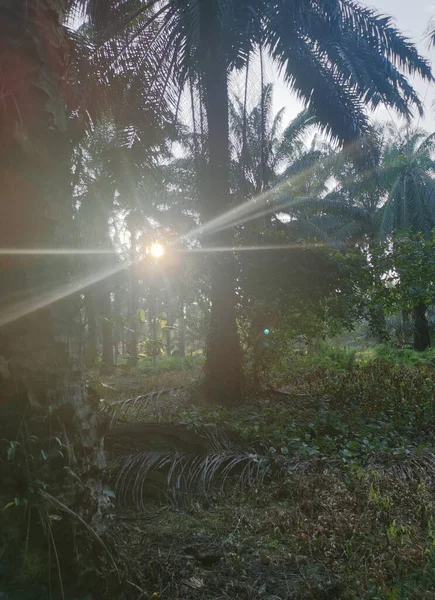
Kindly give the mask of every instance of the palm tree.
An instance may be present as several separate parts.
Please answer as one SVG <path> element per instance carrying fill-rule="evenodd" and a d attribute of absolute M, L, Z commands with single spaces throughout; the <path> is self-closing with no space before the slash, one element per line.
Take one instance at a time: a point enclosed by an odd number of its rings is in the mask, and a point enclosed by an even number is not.
<path fill-rule="evenodd" d="M 73 159 L 74 151 L 87 132 L 94 127 L 101 113 L 111 112 L 124 135 L 124 145 L 144 157 L 143 146 L 136 140 L 145 140 L 148 148 L 157 145 L 169 120 L 166 105 L 159 96 L 155 103 L 153 95 L 144 93 L 145 77 L 135 77 L 135 85 L 131 85 L 130 62 L 124 61 L 124 71 L 101 69 L 102 63 L 88 60 L 94 49 L 94 41 L 89 31 L 80 32 L 68 30 L 66 22 L 77 3 L 72 0 L 18 0 L 13 3 L 0 3 L 0 48 L 3 59 L 0 70 L 2 101 L 0 105 L 0 181 L 3 206 L 0 230 L 3 247 L 37 249 L 81 246 L 77 215 L 77 198 L 73 195 L 82 161 Z M 3 394 L 42 405 L 71 404 L 74 408 L 77 431 L 86 445 L 92 446 L 95 440 L 97 419 L 92 404 L 87 401 L 82 365 L 80 307 L 78 295 L 71 294 L 70 282 L 73 276 L 82 275 L 78 261 L 66 257 L 56 258 L 36 255 L 23 257 L 2 257 L 0 302 L 2 311 L 0 334 L 3 355 L 9 365 L 11 385 L 3 387 Z M 55 303 L 64 293 L 66 298 Z M 159 119 L 155 110 L 158 103 Z"/>
<path fill-rule="evenodd" d="M 76 217 L 84 248 L 98 248 L 106 252 L 114 249 L 109 234 L 109 220 L 113 213 L 116 189 L 116 173 L 113 168 L 113 160 L 115 153 L 122 145 L 117 129 L 114 123 L 106 119 L 97 124 L 78 147 L 77 152 L 79 158 L 76 168 L 75 200 L 78 208 Z M 85 361 L 87 366 L 95 366 L 98 354 L 98 335 L 101 323 L 102 337 L 102 370 L 113 364 L 112 328 L 109 316 L 111 311 L 110 292 L 111 280 L 102 280 L 87 288 L 84 293 L 84 301 L 87 330 L 85 342 Z M 113 256 L 103 254 L 85 257 L 86 269 L 90 275 L 97 270 L 102 270 L 115 266 L 117 259 Z"/>
<path fill-rule="evenodd" d="M 68 70 L 70 55 L 66 29 L 63 25 L 64 14 L 62 1 L 32 0 L 18 0 L 13 3 L 2 3 L 0 7 L 0 52 L 3 58 L 0 73 L 2 100 L 0 107 L 0 183 L 2 208 L 0 232 L 2 247 L 36 249 L 47 247 L 73 246 L 77 240 L 73 219 L 72 176 L 71 172 L 72 136 L 76 122 L 68 120 L 75 100 Z M 1 299 L 2 313 L 0 333 L 2 353 L 9 367 L 9 384 L 2 385 L 3 409 L 10 404 L 18 414 L 23 402 L 42 407 L 72 404 L 81 439 L 86 446 L 91 446 L 95 441 L 96 418 L 92 405 L 86 401 L 85 383 L 81 366 L 81 353 L 79 311 L 76 296 L 54 303 L 49 290 L 65 289 L 75 265 L 67 259 L 35 255 L 1 257 Z"/>
<path fill-rule="evenodd" d="M 432 76 L 428 62 L 419 56 L 414 46 L 398 32 L 388 19 L 349 0 L 295 1 L 277 0 L 169 0 L 162 2 L 155 0 L 140 5 L 124 3 L 121 24 L 124 33 L 123 44 L 115 44 L 115 59 L 120 59 L 125 51 L 142 52 L 143 56 L 156 56 L 155 62 L 159 68 L 166 66 L 169 79 L 181 88 L 188 84 L 196 86 L 205 109 L 208 147 L 207 192 L 202 199 L 202 219 L 206 222 L 232 207 L 230 188 L 229 110 L 228 79 L 233 70 L 246 68 L 257 49 L 266 50 L 281 69 L 287 82 L 299 97 L 313 110 L 320 125 L 330 134 L 342 142 L 350 141 L 367 130 L 369 120 L 364 110 L 385 103 L 406 117 L 411 115 L 412 106 L 422 111 L 421 102 L 400 69 L 431 80 Z M 235 266 L 231 256 L 212 261 L 212 317 L 205 372 L 208 387 L 219 400 L 228 402 L 240 400 L 242 391 L 241 356 L 236 324 Z M 232 232 L 227 230 L 209 237 L 210 244 L 232 244 Z M 112 28 L 104 26 L 105 34 L 119 29 L 112 20 Z M 95 7 L 95 2 L 83 0 L 82 4 Z"/>
<path fill-rule="evenodd" d="M 391 236 L 394 232 L 407 230 L 413 233 L 422 233 L 425 238 L 429 238 L 435 226 L 435 162 L 434 158 L 435 144 L 435 134 L 428 135 L 417 129 L 411 131 L 407 128 L 399 132 L 390 127 L 390 136 L 385 145 L 383 152 L 383 161 L 381 175 L 381 183 L 386 191 L 386 200 L 380 210 L 378 229 L 378 234 L 381 239 Z M 414 317 L 414 347 L 418 350 L 425 350 L 430 344 L 429 325 L 426 317 L 427 307 L 424 301 L 417 296 L 415 305 L 413 309 Z"/>
<path fill-rule="evenodd" d="M 283 129 L 285 108 L 281 108 L 274 116 L 272 112 L 273 84 L 264 85 L 257 104 L 248 111 L 243 100 L 236 96 L 230 103 L 230 150 L 232 158 L 231 166 L 232 170 L 231 191 L 243 200 L 255 197 L 276 183 L 280 174 L 285 169 L 284 178 L 296 162 L 302 163 L 302 156 L 306 154 L 307 150 L 303 142 L 303 136 L 316 122 L 315 116 L 308 110 L 303 110 Z"/>
<path fill-rule="evenodd" d="M 407 125 L 399 131 L 393 123 L 389 123 L 384 126 L 379 126 L 372 133 L 372 138 L 367 140 L 358 148 L 353 148 L 351 153 L 341 154 L 338 158 L 336 172 L 337 186 L 318 203 L 318 211 L 323 205 L 328 215 L 328 204 L 335 208 L 339 226 L 333 232 L 333 238 L 343 241 L 351 239 L 355 240 L 365 235 L 370 249 L 377 241 L 389 239 L 396 232 L 405 230 L 415 233 L 422 233 L 425 238 L 429 237 L 435 226 L 435 182 L 433 178 L 435 171 L 435 134 L 429 135 L 418 129 L 411 130 Z M 425 319 L 426 307 L 423 302 L 418 301 L 414 309 L 414 345 L 416 349 L 425 349 L 430 343 L 428 325 Z"/>
<path fill-rule="evenodd" d="M 422 130 L 405 128 L 400 131 L 394 130 L 392 125 L 389 129 L 390 134 L 384 145 L 382 156 L 381 185 L 386 192 L 386 199 L 381 209 L 378 234 L 380 238 L 385 238 L 395 231 L 406 230 L 423 233 L 425 237 L 429 236 L 435 226 L 435 182 L 433 178 L 435 171 L 434 153 L 435 149 L 435 134 L 428 135 Z"/>

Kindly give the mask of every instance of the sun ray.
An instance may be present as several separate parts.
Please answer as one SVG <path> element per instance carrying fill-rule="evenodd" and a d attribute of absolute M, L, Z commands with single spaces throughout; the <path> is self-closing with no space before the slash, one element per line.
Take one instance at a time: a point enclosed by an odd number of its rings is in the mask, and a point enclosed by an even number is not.
<path fill-rule="evenodd" d="M 180 237 L 178 242 L 191 240 L 221 231 L 250 221 L 261 216 L 282 210 L 290 207 L 301 201 L 300 197 L 289 196 L 290 188 L 299 182 L 318 166 L 315 165 L 298 174 L 280 182 L 274 187 L 213 219 L 206 223 L 193 229 L 187 234 Z M 0 307 L 0 327 L 50 305 L 71 295 L 79 293 L 86 288 L 107 278 L 129 267 L 131 263 L 121 263 L 115 266 L 78 278 L 73 281 L 60 285 L 50 290 L 38 293 L 34 292 L 31 299 L 25 299 L 15 303 Z M 62 248 L 0 248 L 0 255 L 39 255 L 43 256 L 94 255 L 117 255 L 116 250 L 94 248 L 86 249 Z M 274 244 L 243 246 L 219 246 L 200 248 L 180 249 L 173 245 L 173 251 L 185 253 L 233 252 L 231 253 L 276 250 L 288 250 L 299 248 L 318 247 L 325 244 L 292 243 L 292 244 Z M 326 165 L 334 157 L 326 157 L 325 161 L 319 161 Z"/>
<path fill-rule="evenodd" d="M 302 171 L 279 182 L 273 187 L 267 190 L 258 196 L 250 199 L 235 207 L 230 209 L 217 217 L 200 226 L 196 227 L 180 238 L 180 241 L 185 241 L 202 237 L 220 232 L 235 226 L 243 224 L 265 215 L 278 212 L 295 205 L 305 198 L 291 195 L 292 188 L 303 182 L 306 177 L 315 172 L 319 165 L 327 166 L 332 166 L 336 159 L 335 155 L 329 155 L 322 160 Z M 372 169 L 367 171 L 368 174 Z"/>
<path fill-rule="evenodd" d="M 108 249 L 97 249 L 99 248 L 91 249 L 57 248 L 0 248 L 0 255 L 42 255 L 40 256 L 48 255 L 58 256 L 69 255 L 115 255 L 118 253 L 114 250 Z"/>
<path fill-rule="evenodd" d="M 202 253 L 211 253 L 218 252 L 222 253 L 227 252 L 237 253 L 242 252 L 265 251 L 276 250 L 285 250 L 309 248 L 316 248 L 324 246 L 326 245 L 323 243 L 291 243 L 287 244 L 271 244 L 261 245 L 239 246 L 221 246 L 184 249 L 178 250 L 178 252 L 189 254 Z"/>
<path fill-rule="evenodd" d="M 105 269 L 93 274 L 81 277 L 67 283 L 58 286 L 50 290 L 36 294 L 30 299 L 22 300 L 13 304 L 0 307 L 0 327 L 6 325 L 38 310 L 45 308 L 50 305 L 71 295 L 79 293 L 86 288 L 107 278 L 123 270 L 127 265 L 123 263 L 113 267 Z"/>

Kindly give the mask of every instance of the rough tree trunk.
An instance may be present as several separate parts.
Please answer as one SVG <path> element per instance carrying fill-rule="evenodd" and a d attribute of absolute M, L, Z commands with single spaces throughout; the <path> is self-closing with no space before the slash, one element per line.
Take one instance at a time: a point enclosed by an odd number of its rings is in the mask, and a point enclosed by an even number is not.
<path fill-rule="evenodd" d="M 204 52 L 202 70 L 208 130 L 209 161 L 208 180 L 208 192 L 203 211 L 203 218 L 209 220 L 227 211 L 231 204 L 229 181 L 230 154 L 229 149 L 229 108 L 227 58 L 224 47 L 217 1 L 202 4 L 202 21 L 204 36 Z M 230 404 L 239 402 L 242 398 L 243 382 L 242 359 L 236 321 L 236 264 L 234 256 L 221 254 L 210 258 L 211 276 L 211 299 L 212 303 L 210 327 L 207 349 L 205 369 L 205 388 L 208 395 L 220 403 Z M 209 237 L 209 244 L 226 245 L 233 243 L 233 235 L 231 230 Z"/>
<path fill-rule="evenodd" d="M 0 238 L 3 247 L 28 248 L 72 246 L 74 226 L 71 181 L 71 148 L 68 135 L 64 133 L 67 126 L 67 113 L 64 89 L 68 60 L 68 50 L 62 25 L 62 3 L 51 0 L 18 1 L 0 5 L 0 54 L 3 60 L 0 75 L 2 98 L 0 105 L 0 195 L 1 211 Z M 82 367 L 82 349 L 78 298 L 69 295 L 68 286 L 74 266 L 66 257 L 31 256 L 2 258 L 0 265 L 2 279 L 0 287 L 1 318 L 0 323 L 0 345 L 2 354 L 8 364 L 9 372 L 22 401 L 47 409 L 51 406 L 71 405 L 74 428 L 85 447 L 92 448 L 96 439 L 96 412 L 87 400 Z M 2 407 L 15 400 L 9 394 L 15 386 L 2 387 Z"/>
<path fill-rule="evenodd" d="M 414 337 L 413 341 L 414 349 L 418 351 L 423 351 L 430 347 L 431 343 L 430 341 L 429 326 L 426 314 L 427 309 L 426 305 L 422 300 L 418 305 L 414 307 L 413 311 L 414 319 Z"/>

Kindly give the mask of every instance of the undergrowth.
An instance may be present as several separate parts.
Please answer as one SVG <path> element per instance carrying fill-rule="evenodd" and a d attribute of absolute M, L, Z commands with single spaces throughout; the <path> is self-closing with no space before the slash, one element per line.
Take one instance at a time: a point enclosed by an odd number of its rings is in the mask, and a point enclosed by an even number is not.
<path fill-rule="evenodd" d="M 103 598 L 130 600 L 141 598 L 160 599 L 260 600 L 311 599 L 415 600 L 435 598 L 435 421 L 433 351 L 423 353 L 379 347 L 368 351 L 352 352 L 325 349 L 316 359 L 301 354 L 291 357 L 292 368 L 274 373 L 274 389 L 253 394 L 241 406 L 207 406 L 188 384 L 195 379 L 195 367 L 146 373 L 138 369 L 122 375 L 116 372 L 103 381 L 89 380 L 90 387 L 120 422 L 149 423 L 149 431 L 171 427 L 189 432 L 189 444 L 203 431 L 219 443 L 210 454 L 195 455 L 184 449 L 152 446 L 132 454 L 107 454 L 120 485 L 107 488 L 117 506 L 106 526 L 104 540 L 116 560 L 121 578 L 107 579 L 111 566 L 105 553 L 82 576 L 89 579 L 87 600 Z M 47 572 L 47 544 L 28 543 L 26 562 L 16 562 L 14 553 L 26 547 L 26 534 L 16 534 L 28 514 L 21 498 L 27 494 L 5 500 L 9 506 L 1 513 L 1 525 L 8 534 L 3 540 L 0 571 L 17 564 L 16 586 L 36 582 Z M 57 485 L 51 481 L 36 490 L 38 501 L 45 508 L 52 529 L 62 533 L 69 519 L 44 501 Z M 199 556 L 212 554 L 218 557 L 210 568 L 185 550 L 193 547 Z M 139 511 L 129 504 L 129 481 L 139 500 Z M 58 568 L 52 551 L 50 569 L 52 581 L 59 581 Z M 173 489 L 153 495 L 150 484 L 161 490 L 163 484 Z M 173 502 L 177 493 L 183 493 L 184 503 Z M 78 598 L 70 594 L 65 577 L 65 597 Z M 65 533 L 65 539 L 75 544 L 74 537 Z M 64 569 L 65 559 L 61 553 L 58 560 Z"/>
<path fill-rule="evenodd" d="M 137 400 L 131 417 L 135 422 L 155 420 L 182 424 L 195 432 L 211 425 L 237 434 L 244 447 L 273 465 L 262 482 L 256 479 L 240 488 L 234 485 L 238 474 L 229 477 L 224 488 L 216 487 L 205 498 L 192 495 L 190 505 L 169 508 L 158 524 L 153 522 L 142 529 L 147 545 L 133 544 L 140 534 L 119 523 L 115 526 L 116 536 L 121 530 L 135 549 L 124 558 L 143 567 L 135 571 L 137 585 L 154 598 L 314 599 L 339 598 L 377 600 L 435 598 L 435 426 L 433 357 L 431 352 L 421 354 L 378 348 L 367 353 L 330 352 L 328 357 L 298 357 L 279 385 L 280 393 L 262 392 L 237 407 L 210 407 L 197 402 L 161 402 L 156 395 Z M 185 555 L 183 549 L 188 546 L 223 556 L 212 570 Z"/>

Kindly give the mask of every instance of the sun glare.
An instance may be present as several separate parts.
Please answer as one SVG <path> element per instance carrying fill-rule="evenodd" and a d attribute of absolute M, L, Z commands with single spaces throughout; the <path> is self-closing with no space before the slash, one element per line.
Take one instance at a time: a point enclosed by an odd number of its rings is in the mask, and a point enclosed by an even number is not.
<path fill-rule="evenodd" d="M 151 245 L 150 249 L 150 253 L 152 257 L 157 259 L 161 258 L 164 254 L 164 248 L 161 244 L 157 243 L 155 243 Z"/>

